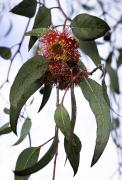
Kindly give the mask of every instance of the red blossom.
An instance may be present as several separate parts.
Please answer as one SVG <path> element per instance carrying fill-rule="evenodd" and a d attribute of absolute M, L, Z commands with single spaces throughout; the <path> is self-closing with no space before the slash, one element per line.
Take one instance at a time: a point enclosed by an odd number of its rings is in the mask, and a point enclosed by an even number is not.
<path fill-rule="evenodd" d="M 62 32 L 57 31 L 55 28 L 50 28 L 44 35 L 41 39 L 39 46 L 38 54 L 45 56 L 48 61 L 48 69 L 43 78 L 44 78 L 44 82 L 50 84 L 58 84 L 59 89 L 65 89 L 70 87 L 75 84 L 76 85 L 80 83 L 81 76 L 86 78 L 88 77 L 88 73 L 86 69 L 81 69 L 78 63 L 80 55 L 78 50 L 79 46 L 79 41 L 73 36 L 71 36 L 71 34 L 68 29 L 66 29 Z"/>
<path fill-rule="evenodd" d="M 78 51 L 79 44 L 77 39 L 74 37 L 70 36 L 70 31 L 69 33 L 68 29 L 67 29 L 62 32 L 60 32 L 53 28 L 50 28 L 44 35 L 42 38 L 41 48 L 41 52 L 43 56 L 45 56 L 50 62 L 50 60 L 57 61 L 62 61 L 66 62 L 69 61 L 73 61 L 78 62 L 80 55 Z"/>

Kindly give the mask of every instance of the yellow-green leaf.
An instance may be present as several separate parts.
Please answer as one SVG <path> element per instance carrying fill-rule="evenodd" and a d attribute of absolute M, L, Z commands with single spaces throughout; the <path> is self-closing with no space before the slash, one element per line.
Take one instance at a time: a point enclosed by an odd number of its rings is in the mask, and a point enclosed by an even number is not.
<path fill-rule="evenodd" d="M 14 145 L 18 145 L 19 144 L 25 139 L 29 132 L 31 127 L 31 119 L 30 118 L 26 118 L 25 122 L 23 124 L 21 131 L 20 137 Z"/>
<path fill-rule="evenodd" d="M 26 32 L 25 35 L 28 36 L 37 36 L 35 37 L 41 36 L 49 29 L 47 28 L 36 28 L 31 31 Z"/>
<path fill-rule="evenodd" d="M 59 128 L 66 138 L 66 139 L 70 139 L 71 133 L 71 124 L 70 117 L 65 107 L 61 104 L 59 105 L 58 106 L 55 112 L 54 117 L 57 127 Z"/>

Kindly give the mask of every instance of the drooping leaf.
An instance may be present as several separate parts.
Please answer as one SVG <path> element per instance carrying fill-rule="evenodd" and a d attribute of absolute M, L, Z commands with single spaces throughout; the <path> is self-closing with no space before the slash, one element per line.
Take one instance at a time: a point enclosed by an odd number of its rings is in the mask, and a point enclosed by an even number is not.
<path fill-rule="evenodd" d="M 5 124 L 1 127 L 0 128 L 0 135 L 8 134 L 8 133 L 12 132 L 11 127 L 10 129 L 10 125 L 11 124 L 7 123 Z"/>
<path fill-rule="evenodd" d="M 38 111 L 39 113 L 41 111 L 48 101 L 51 94 L 52 88 L 52 86 L 47 84 L 45 84 L 44 89 L 44 91 L 42 101 L 40 107 Z"/>
<path fill-rule="evenodd" d="M 48 28 L 37 28 L 35 29 L 34 29 L 31 31 L 26 32 L 25 35 L 28 36 L 37 36 L 35 37 L 41 36 L 46 32 Z"/>
<path fill-rule="evenodd" d="M 122 63 L 122 49 L 118 49 L 119 51 L 119 57 L 117 63 L 117 67 L 119 67 Z"/>
<path fill-rule="evenodd" d="M 68 140 L 65 138 L 64 141 L 64 145 L 66 154 L 69 161 L 72 167 L 74 172 L 74 177 L 76 173 L 77 173 L 79 165 L 80 158 L 81 144 L 80 139 L 74 134 L 73 133 L 72 141 Z"/>
<path fill-rule="evenodd" d="M 45 7 L 40 7 L 37 13 L 34 24 L 32 30 L 38 28 L 48 28 L 51 24 L 51 13 L 49 9 Z M 36 41 L 37 39 L 37 37 L 33 36 L 30 38 L 29 44 L 29 48 L 30 50 Z"/>
<path fill-rule="evenodd" d="M 105 82 L 104 78 L 102 81 L 102 85 L 103 95 L 106 101 L 106 102 L 110 108 L 110 102 L 107 92 L 107 87 L 105 83 Z"/>
<path fill-rule="evenodd" d="M 108 64 L 106 67 L 106 71 L 108 72 L 110 79 L 110 83 L 113 90 L 115 92 L 118 94 L 120 93 L 119 86 L 118 75 L 116 70 L 115 70 Z"/>
<path fill-rule="evenodd" d="M 29 175 L 38 171 L 45 167 L 52 159 L 54 156 L 57 150 L 58 142 L 57 138 L 55 136 L 55 138 L 52 144 L 46 154 L 37 162 L 29 167 L 24 168 L 22 167 L 18 169 L 16 167 L 15 173 L 16 175 L 21 176 Z"/>
<path fill-rule="evenodd" d="M 41 87 L 39 91 L 42 96 L 44 93 L 44 87 L 45 86 Z"/>
<path fill-rule="evenodd" d="M 31 119 L 30 118 L 26 118 L 25 122 L 23 124 L 21 131 L 20 137 L 14 145 L 18 145 L 19 144 L 25 139 L 29 132 L 31 127 Z"/>
<path fill-rule="evenodd" d="M 65 107 L 61 104 L 59 105 L 58 106 L 55 112 L 54 117 L 57 127 L 58 127 L 67 139 L 69 139 L 71 135 L 71 124 L 70 117 Z"/>
<path fill-rule="evenodd" d="M 85 79 L 80 81 L 80 89 L 81 87 L 84 96 L 88 101 L 90 105 L 91 109 L 93 112 L 95 116 L 97 124 L 97 133 L 96 144 L 91 166 L 93 166 L 98 160 L 102 154 L 107 144 L 109 138 L 111 127 L 111 121 L 109 107 L 107 104 L 105 99 L 104 98 L 102 87 L 96 82 L 94 80 L 88 79 L 89 80 Z"/>
<path fill-rule="evenodd" d="M 80 47 L 82 51 L 92 59 L 95 64 L 96 65 L 101 64 L 100 59 L 100 58 L 96 44 L 94 41 L 84 41 L 80 40 Z"/>
<path fill-rule="evenodd" d="M 11 50 L 9 48 L 5 47 L 0 47 L 0 55 L 2 58 L 7 60 L 10 59 L 11 55 Z"/>
<path fill-rule="evenodd" d="M 4 108 L 4 113 L 9 115 L 10 113 L 10 109 L 6 108 Z"/>
<path fill-rule="evenodd" d="M 40 78 L 41 78 L 47 69 L 47 63 L 44 57 L 39 56 L 35 56 L 27 61 L 20 69 L 17 75 L 11 88 L 10 95 L 10 121 L 11 127 L 14 133 L 16 134 L 17 130 L 16 132 L 17 121 L 21 110 L 23 106 L 32 94 L 33 94 L 40 88 L 43 83 Z"/>
<path fill-rule="evenodd" d="M 21 153 L 18 158 L 16 164 L 15 172 L 23 169 L 26 169 L 32 166 L 37 162 L 39 155 L 40 151 L 40 147 L 31 147 L 26 149 L 22 152 Z M 19 176 L 15 175 L 15 180 L 28 180 L 29 176 Z"/>
<path fill-rule="evenodd" d="M 77 111 L 76 100 L 74 91 L 74 87 L 71 87 L 71 130 L 72 128 L 71 133 L 75 132 L 74 131 L 76 120 Z"/>
<path fill-rule="evenodd" d="M 95 16 L 83 13 L 83 14 L 78 15 L 72 20 L 71 25 L 72 30 L 75 35 L 79 39 L 84 40 L 82 41 L 94 40 L 98 38 L 103 36 L 106 32 L 110 30 L 110 29 L 107 23 L 101 19 Z"/>
<path fill-rule="evenodd" d="M 11 10 L 12 13 L 23 16 L 30 18 L 32 18 L 34 15 L 36 11 L 37 1 L 35 0 L 24 0 L 21 2 Z"/>

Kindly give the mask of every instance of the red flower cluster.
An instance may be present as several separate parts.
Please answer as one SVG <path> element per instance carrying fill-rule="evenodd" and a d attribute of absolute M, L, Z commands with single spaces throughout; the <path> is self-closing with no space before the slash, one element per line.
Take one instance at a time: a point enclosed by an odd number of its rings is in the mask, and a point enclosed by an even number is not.
<path fill-rule="evenodd" d="M 54 84 L 58 84 L 58 85 L 60 89 L 64 89 L 73 85 L 73 84 L 77 84 L 80 82 L 80 78 L 83 73 L 83 72 L 79 66 L 78 63 L 80 55 L 78 51 L 79 43 L 77 39 L 75 37 L 71 36 L 68 30 L 69 29 L 67 29 L 62 32 L 57 31 L 55 28 L 51 28 L 43 35 L 45 36 L 41 37 L 41 41 L 39 45 L 39 49 L 38 53 L 46 57 L 48 61 L 48 70 L 44 76 L 44 79 L 45 83 Z"/>
<path fill-rule="evenodd" d="M 50 61 L 61 61 L 66 62 L 71 61 L 78 62 L 79 56 L 80 56 L 78 51 L 77 49 L 79 46 L 78 40 L 76 38 L 72 37 L 71 38 L 67 29 L 65 31 L 61 32 L 60 32 L 55 29 L 51 28 L 45 34 L 42 39 L 42 47 L 41 51 L 44 56 Z"/>

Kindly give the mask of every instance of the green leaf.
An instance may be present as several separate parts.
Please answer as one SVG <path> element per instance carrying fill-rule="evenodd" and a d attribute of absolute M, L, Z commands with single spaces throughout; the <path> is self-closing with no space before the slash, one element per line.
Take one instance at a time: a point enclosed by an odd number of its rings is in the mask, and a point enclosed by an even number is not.
<path fill-rule="evenodd" d="M 57 127 L 58 127 L 67 139 L 70 139 L 71 135 L 71 124 L 70 117 L 65 107 L 61 104 L 59 105 L 58 106 L 55 112 L 54 117 Z"/>
<path fill-rule="evenodd" d="M 102 81 L 102 85 L 103 95 L 105 99 L 108 106 L 110 107 L 110 102 L 107 92 L 107 87 L 105 83 L 105 82 L 104 78 Z"/>
<path fill-rule="evenodd" d="M 14 133 L 16 134 L 17 132 L 16 130 L 17 122 L 20 112 L 23 106 L 32 94 L 33 94 L 40 88 L 43 83 L 41 79 L 40 79 L 46 71 L 47 69 L 47 63 L 44 57 L 40 56 L 36 56 L 30 59 L 25 63 L 23 65 L 20 69 L 17 75 L 11 88 L 10 95 L 10 121 L 11 127 Z"/>
<path fill-rule="evenodd" d="M 76 173 L 77 173 L 79 165 L 80 158 L 81 144 L 80 139 L 74 134 L 73 133 L 72 141 L 68 141 L 65 137 L 64 141 L 64 145 L 66 154 L 69 161 L 74 171 L 74 177 Z"/>
<path fill-rule="evenodd" d="M 118 49 L 119 51 L 119 57 L 117 63 L 117 67 L 119 67 L 122 63 L 122 49 Z"/>
<path fill-rule="evenodd" d="M 11 10 L 12 13 L 23 16 L 30 18 L 32 18 L 35 14 L 36 10 L 37 2 L 36 0 L 24 0 L 21 2 Z"/>
<path fill-rule="evenodd" d="M 8 133 L 12 132 L 11 128 L 9 127 L 10 125 L 11 124 L 7 123 L 5 124 L 1 127 L 0 128 L 0 135 L 8 134 Z"/>
<path fill-rule="evenodd" d="M 10 109 L 6 108 L 4 108 L 4 113 L 9 115 L 10 113 Z"/>
<path fill-rule="evenodd" d="M 26 149 L 19 155 L 19 156 L 17 160 L 15 171 L 15 172 L 18 171 L 23 170 L 21 169 L 26 169 L 32 166 L 37 162 L 39 155 L 40 151 L 40 147 L 31 147 Z M 20 176 L 15 175 L 15 180 L 28 180 L 28 178 L 29 176 L 20 177 Z"/>
<path fill-rule="evenodd" d="M 38 28 L 48 28 L 51 24 L 51 14 L 50 9 L 49 9 L 45 7 L 40 7 L 37 13 L 34 24 L 33 29 Z"/>
<path fill-rule="evenodd" d="M 41 111 L 48 101 L 51 94 L 52 88 L 52 86 L 47 84 L 46 85 L 45 83 L 44 90 L 42 101 L 38 112 L 40 112 Z"/>
<path fill-rule="evenodd" d="M 52 159 L 57 151 L 58 141 L 56 137 L 55 138 L 52 144 L 46 154 L 37 162 L 33 165 L 31 165 L 31 166 L 27 168 L 23 168 L 23 166 L 21 169 L 17 169 L 16 167 L 15 173 L 16 175 L 21 176 L 29 175 L 38 171 L 45 167 Z"/>
<path fill-rule="evenodd" d="M 116 129 L 120 128 L 120 121 L 117 117 L 116 119 L 112 119 L 112 130 L 118 130 Z"/>
<path fill-rule="evenodd" d="M 108 72 L 110 79 L 110 83 L 113 90 L 115 92 L 118 94 L 120 93 L 119 86 L 118 75 L 117 71 L 112 68 L 109 64 L 107 64 L 106 69 L 107 73 Z"/>
<path fill-rule="evenodd" d="M 32 30 L 38 28 L 48 28 L 51 24 L 51 13 L 49 9 L 45 7 L 40 7 L 37 13 L 34 24 Z M 29 48 L 30 50 L 36 41 L 37 39 L 37 37 L 33 37 L 33 35 L 30 39 L 29 46 Z"/>
<path fill-rule="evenodd" d="M 76 38 L 77 36 L 79 40 L 80 39 L 84 41 L 93 40 L 98 38 L 104 35 L 105 35 L 105 34 L 109 29 L 110 31 L 110 29 L 107 23 L 101 19 L 95 16 L 86 14 L 85 13 L 83 14 L 78 15 L 72 20 L 71 27 L 73 32 L 76 36 Z"/>
<path fill-rule="evenodd" d="M 101 64 L 100 58 L 96 44 L 94 41 L 84 41 L 80 40 L 80 47 L 82 51 L 92 59 L 95 64 L 96 65 L 97 65 Z"/>
<path fill-rule="evenodd" d="M 2 58 L 7 60 L 10 59 L 11 55 L 11 51 L 10 48 L 4 47 L 0 47 L 0 55 Z"/>
<path fill-rule="evenodd" d="M 76 100 L 74 91 L 74 87 L 71 87 L 71 130 L 72 128 L 71 133 L 75 132 L 74 131 L 75 126 L 76 122 L 77 110 Z"/>
<path fill-rule="evenodd" d="M 26 36 L 37 36 L 35 37 L 41 36 L 49 29 L 47 28 L 38 28 L 34 29 L 31 31 L 25 33 Z"/>
<path fill-rule="evenodd" d="M 105 99 L 104 98 L 102 87 L 96 82 L 94 80 L 88 79 L 89 80 L 85 79 L 80 81 L 80 89 L 81 87 L 84 96 L 88 101 L 90 105 L 91 109 L 93 112 L 95 116 L 97 124 L 97 133 L 96 144 L 91 166 L 93 166 L 98 160 L 102 154 L 107 144 L 109 138 L 111 127 L 111 122 L 109 106 L 107 104 Z"/>
<path fill-rule="evenodd" d="M 31 126 L 32 124 L 31 123 L 31 119 L 30 118 L 26 118 L 26 119 L 22 127 L 20 137 L 16 143 L 13 145 L 17 145 L 21 143 L 26 137 L 30 131 Z"/>
<path fill-rule="evenodd" d="M 86 68 L 84 64 L 81 59 L 79 59 L 78 64 L 81 69 L 82 69 Z"/>

